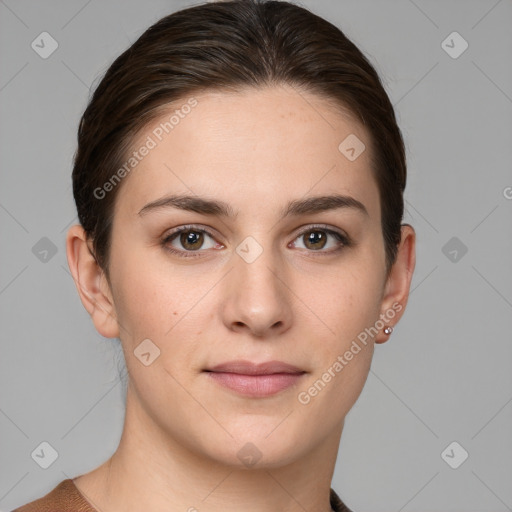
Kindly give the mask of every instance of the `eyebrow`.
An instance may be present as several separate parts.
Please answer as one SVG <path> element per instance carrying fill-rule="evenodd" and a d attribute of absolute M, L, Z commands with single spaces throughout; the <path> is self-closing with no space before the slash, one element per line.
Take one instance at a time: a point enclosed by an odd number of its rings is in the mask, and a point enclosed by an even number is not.
<path fill-rule="evenodd" d="M 168 208 L 174 208 L 198 213 L 206 215 L 213 215 L 228 218 L 234 218 L 238 215 L 228 203 L 222 201 L 203 198 L 198 196 L 182 195 L 170 195 L 147 204 L 139 211 L 139 215 L 143 216 L 150 212 Z M 355 210 L 369 216 L 368 212 L 363 203 L 350 196 L 336 194 L 332 195 L 316 196 L 291 201 L 281 210 L 281 218 L 309 214 L 313 214 L 326 211 L 346 208 Z"/>

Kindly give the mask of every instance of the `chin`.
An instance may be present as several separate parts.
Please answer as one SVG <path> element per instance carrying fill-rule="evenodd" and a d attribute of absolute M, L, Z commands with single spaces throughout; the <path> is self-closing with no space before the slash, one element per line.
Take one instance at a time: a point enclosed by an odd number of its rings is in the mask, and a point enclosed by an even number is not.
<path fill-rule="evenodd" d="M 203 451 L 208 453 L 209 457 L 226 466 L 238 469 L 260 469 L 281 467 L 289 464 L 300 458 L 307 449 L 301 436 L 290 435 L 290 431 L 284 428 L 279 432 L 277 426 L 282 421 L 282 417 L 277 420 L 264 421 L 265 427 L 270 426 L 270 428 L 260 429 L 254 429 L 254 434 L 249 428 L 243 428 L 243 425 L 238 425 L 240 434 L 236 428 L 230 428 L 226 425 L 227 430 L 232 434 L 233 438 L 221 435 L 218 440 L 212 439 L 203 444 Z"/>

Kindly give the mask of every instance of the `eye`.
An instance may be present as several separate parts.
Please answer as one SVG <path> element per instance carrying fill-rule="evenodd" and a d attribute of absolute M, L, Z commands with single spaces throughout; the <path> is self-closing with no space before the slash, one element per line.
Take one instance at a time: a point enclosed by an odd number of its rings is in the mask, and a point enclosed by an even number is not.
<path fill-rule="evenodd" d="M 201 250 L 212 249 L 222 249 L 224 246 L 216 241 L 213 234 L 206 229 L 188 225 L 176 229 L 165 236 L 161 243 L 164 249 L 180 257 L 202 257 Z M 342 233 L 328 228 L 324 226 L 308 226 L 308 228 L 302 231 L 296 239 L 287 246 L 296 248 L 305 249 L 311 252 L 315 252 L 326 255 L 337 252 L 351 245 L 350 239 Z"/>
<path fill-rule="evenodd" d="M 302 231 L 292 244 L 295 247 L 307 249 L 314 252 L 331 253 L 336 252 L 350 245 L 350 241 L 346 235 L 323 226 L 309 226 L 307 229 Z M 297 240 L 299 241 L 299 245 L 297 245 Z M 330 250 L 322 250 L 324 249 L 332 249 Z"/>
<path fill-rule="evenodd" d="M 210 232 L 202 228 L 198 228 L 191 226 L 185 226 L 178 228 L 168 235 L 162 240 L 162 244 L 166 250 L 183 257 L 196 257 L 200 254 L 186 254 L 192 252 L 196 252 L 202 249 L 222 248 L 224 246 L 216 242 Z M 208 237 L 211 241 L 210 242 L 206 241 Z"/>

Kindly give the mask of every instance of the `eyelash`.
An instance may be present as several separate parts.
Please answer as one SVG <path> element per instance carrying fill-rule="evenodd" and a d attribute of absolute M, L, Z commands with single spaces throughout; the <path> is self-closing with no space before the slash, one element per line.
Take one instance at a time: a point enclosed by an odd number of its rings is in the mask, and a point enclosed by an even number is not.
<path fill-rule="evenodd" d="M 194 232 L 205 233 L 215 239 L 215 235 L 207 229 L 197 227 L 194 225 L 187 225 L 178 228 L 163 238 L 161 244 L 165 250 L 180 257 L 187 258 L 202 257 L 200 250 L 194 251 L 189 251 L 177 250 L 167 245 L 182 233 L 185 232 Z M 351 241 L 346 235 L 322 225 L 310 225 L 305 229 L 298 233 L 294 240 L 304 235 L 304 234 L 316 231 L 322 231 L 335 237 L 342 245 L 333 250 L 326 251 L 320 250 L 315 251 L 313 250 L 307 251 L 319 256 L 327 256 L 339 252 L 343 249 L 352 245 Z"/>

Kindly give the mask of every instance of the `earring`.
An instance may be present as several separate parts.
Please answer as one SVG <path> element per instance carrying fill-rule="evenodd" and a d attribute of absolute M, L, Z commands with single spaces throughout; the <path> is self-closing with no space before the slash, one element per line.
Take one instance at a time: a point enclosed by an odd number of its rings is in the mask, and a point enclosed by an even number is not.
<path fill-rule="evenodd" d="M 393 331 L 393 327 L 389 326 L 388 326 L 384 328 L 383 332 L 387 335 L 391 334 Z"/>

